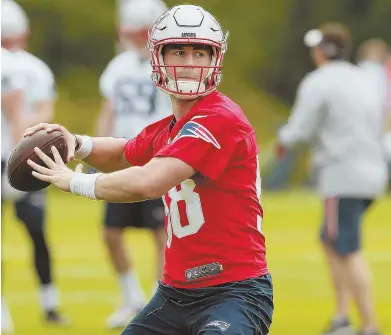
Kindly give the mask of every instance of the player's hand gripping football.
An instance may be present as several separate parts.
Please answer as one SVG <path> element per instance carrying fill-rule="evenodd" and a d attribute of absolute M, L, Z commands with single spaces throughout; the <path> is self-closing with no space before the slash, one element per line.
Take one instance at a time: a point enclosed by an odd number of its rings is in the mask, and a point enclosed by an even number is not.
<path fill-rule="evenodd" d="M 66 128 L 61 125 L 57 124 L 40 123 L 36 125 L 27 129 L 26 130 L 23 136 L 25 136 L 24 137 L 33 135 L 35 132 L 46 129 L 47 132 L 59 131 L 64 135 L 67 142 L 68 152 L 66 163 L 68 163 L 74 159 L 75 152 L 76 140 L 75 135 L 69 132 Z"/>
<path fill-rule="evenodd" d="M 34 177 L 42 181 L 50 183 L 59 189 L 66 192 L 70 192 L 70 184 L 73 177 L 78 173 L 82 173 L 83 164 L 79 164 L 74 171 L 67 167 L 56 148 L 53 145 L 51 148 L 53 154 L 54 160 L 53 160 L 39 149 L 37 146 L 34 150 L 38 157 L 45 163 L 46 167 L 40 165 L 30 160 L 26 161 L 34 171 L 32 173 Z"/>

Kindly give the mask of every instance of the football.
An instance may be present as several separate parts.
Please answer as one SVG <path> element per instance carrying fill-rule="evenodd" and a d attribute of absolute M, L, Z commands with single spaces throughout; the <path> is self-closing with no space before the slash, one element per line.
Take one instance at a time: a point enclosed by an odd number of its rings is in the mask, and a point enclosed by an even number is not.
<path fill-rule="evenodd" d="M 30 136 L 23 137 L 18 143 L 16 147 L 10 156 L 8 161 L 7 172 L 9 182 L 12 187 L 20 191 L 28 192 L 41 190 L 49 186 L 51 184 L 39 180 L 33 177 L 32 172 L 32 168 L 27 164 L 27 160 L 30 159 L 40 165 L 45 166 L 41 159 L 35 154 L 34 149 L 36 147 L 40 148 L 44 153 L 53 159 L 53 155 L 50 147 L 55 146 L 59 152 L 63 160 L 65 161 L 68 149 L 65 137 L 60 131 L 54 131 L 49 133 L 45 130 L 40 130 Z"/>

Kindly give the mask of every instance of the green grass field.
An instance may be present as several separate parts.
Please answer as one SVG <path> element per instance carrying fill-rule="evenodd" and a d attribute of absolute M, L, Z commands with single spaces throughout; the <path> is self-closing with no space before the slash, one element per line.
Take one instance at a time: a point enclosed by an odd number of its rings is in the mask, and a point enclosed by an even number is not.
<path fill-rule="evenodd" d="M 35 277 L 30 260 L 30 245 L 23 228 L 13 217 L 11 207 L 7 204 L 4 209 L 2 226 L 3 234 L 3 293 L 8 302 L 15 324 L 15 335 L 90 335 L 119 334 L 119 331 L 108 331 L 105 327 L 106 318 L 119 302 L 116 280 L 108 263 L 101 239 L 100 223 L 102 208 L 100 203 L 52 191 L 49 195 L 48 206 L 48 232 L 55 265 L 55 278 L 61 291 L 62 310 L 72 320 L 72 327 L 65 329 L 49 327 L 42 322 Z M 321 212 L 321 204 L 317 198 L 305 190 L 280 193 L 264 193 L 263 200 L 265 211 L 264 230 L 267 240 L 269 266 L 274 279 L 275 291 L 275 311 L 271 335 L 307 335 L 318 334 L 332 313 L 332 294 L 317 237 Z M 391 273 L 391 197 L 386 197 L 370 210 L 365 219 L 364 237 L 365 253 L 374 272 L 376 308 L 383 335 L 391 335 L 391 287 L 389 278 Z M 146 231 L 128 231 L 127 241 L 146 292 L 151 292 L 155 262 L 151 236 Z M 352 309 L 353 317 L 357 320 L 356 311 Z"/>

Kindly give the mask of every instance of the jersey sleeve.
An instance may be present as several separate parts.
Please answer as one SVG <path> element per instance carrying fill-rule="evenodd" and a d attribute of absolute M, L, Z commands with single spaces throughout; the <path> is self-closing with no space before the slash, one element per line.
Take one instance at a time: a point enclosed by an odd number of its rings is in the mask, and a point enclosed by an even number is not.
<path fill-rule="evenodd" d="M 151 132 L 147 126 L 140 134 L 134 138 L 128 141 L 125 147 L 125 156 L 128 162 L 133 166 L 142 166 L 149 162 L 153 156 L 153 136 Z"/>
<path fill-rule="evenodd" d="M 189 122 L 185 123 L 171 143 L 159 151 L 155 156 L 161 156 L 174 157 L 183 161 L 188 164 L 194 169 L 203 175 L 213 180 L 217 180 L 227 167 L 230 161 L 233 156 L 236 145 L 241 139 L 240 133 L 236 128 L 234 123 L 223 116 L 218 114 L 194 117 Z"/>

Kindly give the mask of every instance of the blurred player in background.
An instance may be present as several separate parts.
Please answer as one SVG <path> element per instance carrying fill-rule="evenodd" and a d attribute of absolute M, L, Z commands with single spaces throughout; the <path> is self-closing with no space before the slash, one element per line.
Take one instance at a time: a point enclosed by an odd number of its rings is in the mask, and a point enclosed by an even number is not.
<path fill-rule="evenodd" d="M 3 127 L 6 128 L 6 124 L 8 125 L 7 129 L 9 133 L 8 143 L 9 141 L 14 147 L 22 136 L 24 131 L 23 114 L 23 96 L 21 91 L 15 88 L 12 88 L 11 78 L 15 78 L 15 74 L 18 72 L 12 59 L 12 55 L 8 50 L 1 48 L 1 80 L 2 84 L 1 95 L 1 112 L 2 134 L 3 132 Z M 7 151 L 9 150 L 7 142 L 2 140 L 1 155 L 1 208 L 3 205 L 3 199 L 17 199 L 20 195 L 20 193 L 10 192 L 13 190 L 7 180 L 5 171 L 8 155 Z M 2 296 L 1 303 L 1 329 L 2 333 L 8 334 L 12 333 L 14 327 L 11 315 L 8 309 L 6 302 Z"/>
<path fill-rule="evenodd" d="M 98 120 L 96 136 L 103 137 L 112 136 L 122 138 L 134 138 L 146 126 L 172 114 L 171 105 L 168 97 L 162 92 L 157 90 L 151 79 L 152 70 L 150 62 L 150 54 L 147 46 L 148 34 L 157 18 L 167 9 L 164 3 L 158 0 L 131 0 L 125 2 L 121 7 L 118 33 L 120 44 L 125 51 L 116 56 L 108 65 L 100 79 L 100 91 L 104 99 L 103 107 Z M 124 229 L 128 227 L 147 228 L 153 232 L 157 254 L 157 279 L 161 279 L 164 263 L 164 249 L 166 242 L 166 233 L 164 227 L 164 207 L 161 199 L 132 203 L 107 203 L 104 221 L 104 238 L 109 254 L 111 262 L 119 278 L 119 282 L 122 289 L 123 304 L 107 321 L 109 328 L 124 327 L 134 314 L 143 307 L 146 301 L 135 270 L 132 261 L 128 259 L 123 239 Z M 157 288 L 155 283 L 153 291 Z"/>
<path fill-rule="evenodd" d="M 45 63 L 25 50 L 29 33 L 29 24 L 27 16 L 21 6 L 13 1 L 7 0 L 1 2 L 1 47 L 7 49 L 15 71 L 4 77 L 2 68 L 2 90 L 8 93 L 7 99 L 14 99 L 2 105 L 2 127 L 1 131 L 2 153 L 2 168 L 22 133 L 18 130 L 22 121 L 24 128 L 40 122 L 49 122 L 53 119 L 54 111 L 55 87 L 54 77 L 51 71 Z M 41 303 L 47 322 L 64 324 L 65 320 L 59 313 L 59 305 L 56 288 L 53 282 L 50 254 L 45 236 L 45 195 L 43 191 L 25 194 L 13 203 L 17 218 L 24 224 L 33 244 L 33 256 L 35 268 L 40 284 Z M 21 121 L 15 110 L 21 111 Z"/>
<path fill-rule="evenodd" d="M 357 54 L 357 62 L 359 67 L 364 70 L 368 83 L 371 83 L 372 90 L 371 93 L 375 101 L 383 101 L 383 106 L 384 118 L 386 118 L 387 110 L 386 103 L 387 105 L 387 78 L 386 63 L 389 51 L 388 46 L 383 40 L 373 38 L 364 42 L 359 46 Z"/>
<path fill-rule="evenodd" d="M 53 147 L 56 163 L 36 148 L 36 152 L 44 161 L 48 168 L 27 162 L 40 173 L 32 173 L 35 177 L 52 183 L 58 188 L 95 199 L 122 202 L 134 202 L 163 197 L 166 213 L 167 245 L 165 251 L 165 269 L 163 279 L 151 300 L 123 331 L 123 335 L 146 335 L 159 334 L 176 335 L 199 334 L 243 335 L 268 334 L 273 312 L 273 286 L 267 266 L 265 241 L 262 231 L 263 211 L 259 201 L 261 190 L 257 142 L 255 132 L 240 107 L 215 89 L 220 84 L 223 59 L 227 49 L 227 35 L 213 16 L 199 6 L 182 5 L 171 8 L 157 20 L 152 30 L 149 44 L 152 60 L 154 84 L 170 96 L 174 114 L 147 127 L 132 140 L 113 138 L 92 138 L 72 134 L 60 125 L 40 124 L 26 131 L 26 137 L 40 129 L 59 129 L 66 136 L 69 150 L 67 161 L 73 158 L 76 150 L 77 157 L 100 170 L 114 173 L 82 174 L 79 165 L 76 172 L 69 169 Z"/>
<path fill-rule="evenodd" d="M 357 58 L 358 64 L 364 71 L 368 81 L 373 83 L 371 88 L 373 99 L 377 99 L 384 102 L 383 108 L 384 112 L 384 126 L 385 133 L 384 144 L 386 157 L 391 163 L 391 150 L 390 146 L 391 128 L 391 86 L 389 69 L 387 67 L 387 63 L 389 56 L 389 47 L 384 40 L 372 38 L 362 43 L 359 48 Z"/>
<path fill-rule="evenodd" d="M 305 37 L 305 44 L 310 47 L 312 59 L 318 69 L 306 76 L 299 86 L 295 104 L 287 125 L 279 130 L 280 153 L 300 142 L 307 142 L 311 144 L 313 167 L 318 186 L 318 190 L 324 201 L 324 220 L 321 233 L 324 250 L 330 270 L 336 299 L 336 311 L 331 323 L 325 334 L 349 334 L 353 331 L 348 318 L 349 303 L 352 297 L 359 311 L 361 322 L 360 334 L 371 335 L 378 334 L 372 299 L 371 276 L 361 252 L 361 231 L 362 217 L 370 206 L 384 191 L 387 180 L 387 169 L 382 144 L 384 121 L 384 101 L 377 95 L 373 95 L 373 85 L 358 67 L 346 61 L 350 48 L 350 34 L 344 27 L 338 24 L 326 24 L 322 28 L 309 31 Z"/>

